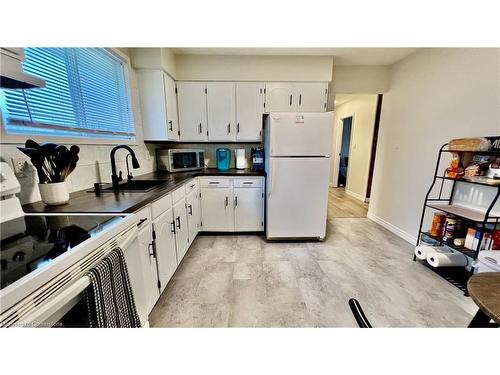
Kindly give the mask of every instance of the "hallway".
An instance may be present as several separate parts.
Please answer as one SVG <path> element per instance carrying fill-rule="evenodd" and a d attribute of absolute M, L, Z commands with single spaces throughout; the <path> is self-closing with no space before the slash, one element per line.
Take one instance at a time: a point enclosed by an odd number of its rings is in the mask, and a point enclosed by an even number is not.
<path fill-rule="evenodd" d="M 330 220 L 334 218 L 366 218 L 368 209 L 368 204 L 362 202 L 357 199 L 346 194 L 345 188 L 330 188 L 329 191 L 328 214 L 328 219 Z"/>

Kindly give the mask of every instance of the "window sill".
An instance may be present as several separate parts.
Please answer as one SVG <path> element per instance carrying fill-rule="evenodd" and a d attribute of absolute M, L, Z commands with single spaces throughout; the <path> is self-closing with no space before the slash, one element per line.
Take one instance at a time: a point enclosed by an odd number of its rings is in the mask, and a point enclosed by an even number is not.
<path fill-rule="evenodd" d="M 136 140 L 124 139 L 96 139 L 80 137 L 51 137 L 39 136 L 19 135 L 9 134 L 4 132 L 2 127 L 1 141 L 0 143 L 5 145 L 12 144 L 18 145 L 19 144 L 24 144 L 27 139 L 32 139 L 39 143 L 52 142 L 50 143 L 66 144 L 89 145 L 119 145 L 123 144 L 128 145 L 136 145 L 143 144 L 142 140 L 134 139 Z"/>

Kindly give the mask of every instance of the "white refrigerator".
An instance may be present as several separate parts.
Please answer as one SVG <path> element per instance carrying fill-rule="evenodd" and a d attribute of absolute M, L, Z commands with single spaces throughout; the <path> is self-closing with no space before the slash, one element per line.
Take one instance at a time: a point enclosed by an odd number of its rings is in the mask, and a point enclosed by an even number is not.
<path fill-rule="evenodd" d="M 265 166 L 267 175 L 266 198 L 266 235 L 268 239 L 308 239 L 313 238 L 324 239 L 326 232 L 329 180 L 330 170 L 330 157 L 332 150 L 333 112 L 325 113 L 272 113 L 267 116 L 265 122 Z"/>

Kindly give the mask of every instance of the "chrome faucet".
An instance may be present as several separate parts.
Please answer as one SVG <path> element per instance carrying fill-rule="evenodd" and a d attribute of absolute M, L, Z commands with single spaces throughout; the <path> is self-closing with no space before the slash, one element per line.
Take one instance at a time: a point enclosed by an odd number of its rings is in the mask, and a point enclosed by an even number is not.
<path fill-rule="evenodd" d="M 118 188 L 119 182 L 123 180 L 122 175 L 122 171 L 119 172 L 119 175 L 117 175 L 116 170 L 115 154 L 117 150 L 122 148 L 128 150 L 132 160 L 132 167 L 135 169 L 140 168 L 139 163 L 133 150 L 129 146 L 125 145 L 118 145 L 111 150 L 110 156 L 111 160 L 112 176 L 111 175 L 112 181 L 112 185 L 114 189 Z M 128 171 L 128 176 L 127 178 L 129 183 L 132 179 L 131 175 Z M 128 170 L 128 161 L 126 157 L 127 168 L 127 172 Z"/>

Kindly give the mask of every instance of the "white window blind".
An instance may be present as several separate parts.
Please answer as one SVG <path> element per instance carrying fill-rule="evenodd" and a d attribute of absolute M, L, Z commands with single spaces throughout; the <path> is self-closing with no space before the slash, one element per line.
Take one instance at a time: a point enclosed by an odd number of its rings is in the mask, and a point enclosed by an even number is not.
<path fill-rule="evenodd" d="M 0 103 L 7 133 L 33 135 L 101 138 L 134 139 L 135 134 L 130 103 L 129 88 L 127 77 L 127 66 L 125 62 L 104 48 L 25 48 L 26 59 L 23 64 L 23 68 L 26 72 L 44 78 L 47 87 L 27 90 L 0 90 Z"/>

